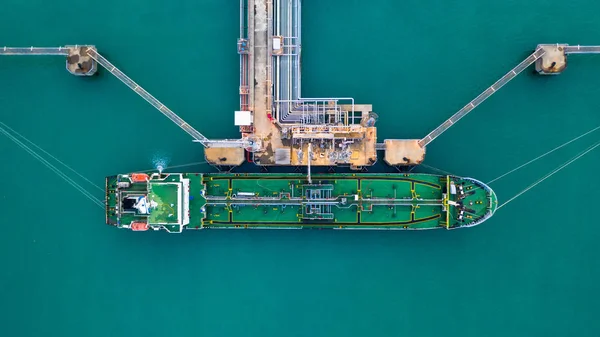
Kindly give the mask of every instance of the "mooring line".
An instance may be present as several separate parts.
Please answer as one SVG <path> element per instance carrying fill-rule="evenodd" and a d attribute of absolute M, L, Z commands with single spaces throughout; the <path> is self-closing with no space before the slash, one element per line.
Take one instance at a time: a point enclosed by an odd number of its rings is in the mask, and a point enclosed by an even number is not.
<path fill-rule="evenodd" d="M 87 178 L 54 156 L 46 151 L 42 148 L 24 136 L 8 126 L 4 123 L 0 121 L 0 125 L 7 129 L 32 145 L 39 150 L 51 158 L 83 179 L 87 182 L 92 186 L 101 191 L 104 192 L 104 189 L 97 185 Z"/>
<path fill-rule="evenodd" d="M 61 171 L 26 145 L 20 141 L 1 127 L 0 128 L 0 132 L 1 132 L 16 144 L 27 152 L 59 176 L 89 199 L 104 209 L 104 204 L 97 198 L 92 194 L 69 177 L 63 172 Z"/>
<path fill-rule="evenodd" d="M 170 170 L 170 169 L 186 167 L 198 165 L 207 164 L 207 161 L 202 161 L 200 162 L 195 162 L 186 164 L 171 166 L 167 166 L 163 169 L 166 170 Z M 145 170 L 139 171 L 134 171 L 137 172 L 147 172 L 158 171 L 157 167 L 152 169 Z"/>
<path fill-rule="evenodd" d="M 27 152 L 32 156 L 39 161 L 64 180 L 90 200 L 103 209 L 105 208 L 105 204 L 99 199 L 95 197 L 88 191 L 82 187 L 70 178 L 63 172 L 50 163 L 14 136 L 0 126 L 0 133 L 3 133 L 5 136 Z"/>
<path fill-rule="evenodd" d="M 585 155 L 593 150 L 599 146 L 600 146 L 600 141 L 595 144 L 584 151 L 575 157 L 564 163 L 537 181 L 502 204 L 496 209 L 498 210 L 500 209 L 517 198 L 552 176 L 568 166 Z"/>
<path fill-rule="evenodd" d="M 600 126 L 598 126 L 593 129 L 572 139 L 567 142 L 562 144 L 547 152 L 511 170 L 488 182 L 486 184 L 490 184 L 516 171 L 542 158 L 575 141 L 583 137 L 600 129 Z"/>
<path fill-rule="evenodd" d="M 455 175 L 449 172 L 432 166 L 424 164 L 418 164 L 421 166 L 437 171 L 443 173 L 447 175 Z"/>

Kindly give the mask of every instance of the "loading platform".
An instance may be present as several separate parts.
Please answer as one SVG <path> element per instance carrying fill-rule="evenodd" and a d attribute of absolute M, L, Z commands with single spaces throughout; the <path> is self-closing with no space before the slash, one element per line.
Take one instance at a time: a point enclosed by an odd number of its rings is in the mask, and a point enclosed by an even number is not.
<path fill-rule="evenodd" d="M 376 115 L 372 113 L 372 106 L 368 104 L 357 105 L 352 97 L 334 97 L 306 98 L 301 96 L 301 76 L 300 61 L 302 40 L 301 35 L 301 0 L 240 0 L 240 36 L 238 40 L 238 51 L 240 55 L 240 110 L 251 116 L 249 123 L 239 125 L 242 136 L 250 132 L 262 142 L 262 148 L 251 155 L 251 161 L 262 166 L 276 166 L 281 165 L 306 166 L 310 164 L 316 166 L 328 166 L 345 165 L 357 169 L 371 165 L 377 161 L 376 144 Z M 314 144 L 315 153 L 307 154 L 309 142 Z"/>

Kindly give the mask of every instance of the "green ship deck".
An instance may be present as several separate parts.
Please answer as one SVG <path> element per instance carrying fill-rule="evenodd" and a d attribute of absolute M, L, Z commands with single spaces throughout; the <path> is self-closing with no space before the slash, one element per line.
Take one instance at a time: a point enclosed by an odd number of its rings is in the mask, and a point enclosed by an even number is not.
<path fill-rule="evenodd" d="M 421 230 L 441 228 L 452 229 L 477 225 L 492 216 L 497 206 L 497 200 L 493 190 L 475 179 L 424 174 L 332 174 L 314 175 L 310 184 L 304 174 L 213 174 L 185 173 L 180 174 L 154 174 L 150 176 L 143 174 L 119 175 L 106 178 L 107 198 L 106 220 L 109 225 L 135 230 L 162 229 L 176 233 L 186 229 L 227 228 L 280 228 L 389 229 Z"/>

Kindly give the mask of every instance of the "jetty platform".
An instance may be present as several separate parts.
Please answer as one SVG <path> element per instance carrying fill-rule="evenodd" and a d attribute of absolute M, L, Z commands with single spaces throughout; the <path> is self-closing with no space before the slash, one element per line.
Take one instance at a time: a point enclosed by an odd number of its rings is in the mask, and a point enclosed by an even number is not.
<path fill-rule="evenodd" d="M 275 166 L 345 166 L 355 170 L 363 170 L 376 163 L 379 151 L 383 151 L 385 164 L 397 167 L 419 165 L 425 158 L 427 146 L 531 65 L 535 64 L 536 71 L 542 75 L 557 75 L 567 68 L 567 57 L 572 54 L 600 54 L 600 46 L 588 46 L 561 44 L 539 44 L 528 56 L 467 104 L 421 139 L 388 139 L 378 142 L 377 126 L 378 117 L 371 104 L 357 104 L 351 96 L 311 98 L 302 97 L 301 84 L 301 0 L 240 0 L 240 35 L 237 41 L 240 73 L 239 92 L 239 110 L 234 111 L 234 122 L 241 134 L 240 139 L 208 139 L 100 54 L 94 45 L 69 45 L 62 47 L 0 47 L 0 55 L 37 55 L 62 56 L 66 58 L 66 69 L 72 74 L 79 76 L 93 76 L 100 65 L 159 111 L 204 147 L 206 160 L 220 169 L 228 170 L 249 161 L 264 167 Z"/>

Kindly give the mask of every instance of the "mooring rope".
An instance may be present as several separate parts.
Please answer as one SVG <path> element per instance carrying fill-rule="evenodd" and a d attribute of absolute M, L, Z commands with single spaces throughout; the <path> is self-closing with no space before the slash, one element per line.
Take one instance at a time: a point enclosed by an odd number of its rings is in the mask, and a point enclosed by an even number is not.
<path fill-rule="evenodd" d="M 33 157 L 39 161 L 64 180 L 81 193 L 93 202 L 98 206 L 103 209 L 105 208 L 105 204 L 101 200 L 97 198 L 91 193 L 69 177 L 63 172 L 57 168 L 29 147 L 7 131 L 0 125 L 0 133 L 4 134 L 5 136 L 31 155 Z"/>
<path fill-rule="evenodd" d="M 598 126 L 593 129 L 572 139 L 537 157 L 507 172 L 488 182 L 487 183 L 488 185 L 514 172 L 540 159 L 577 140 L 583 137 L 600 129 L 600 126 Z"/>
<path fill-rule="evenodd" d="M 165 170 L 168 170 L 176 168 L 188 167 L 191 166 L 207 164 L 207 161 L 202 161 L 200 162 L 195 162 L 184 164 L 172 166 L 167 166 L 163 169 Z M 157 167 L 152 169 L 137 171 L 134 172 L 139 172 L 143 173 L 147 172 L 158 171 Z"/>
<path fill-rule="evenodd" d="M 87 178 L 69 166 L 57 158 L 46 151 L 36 144 L 2 122 L 0 122 L 0 125 L 9 130 L 45 154 L 77 175 L 94 187 L 104 193 L 104 189 L 99 186 L 95 184 Z"/>
<path fill-rule="evenodd" d="M 449 172 L 432 166 L 420 163 L 419 166 L 422 166 L 433 170 L 436 171 L 440 172 L 447 175 L 453 175 L 453 174 Z"/>
<path fill-rule="evenodd" d="M 600 146 L 600 141 L 595 144 L 587 149 L 568 161 L 564 163 L 546 175 L 511 198 L 499 206 L 497 209 L 498 210 L 533 188 L 544 181 L 576 161 L 599 146 Z"/>

